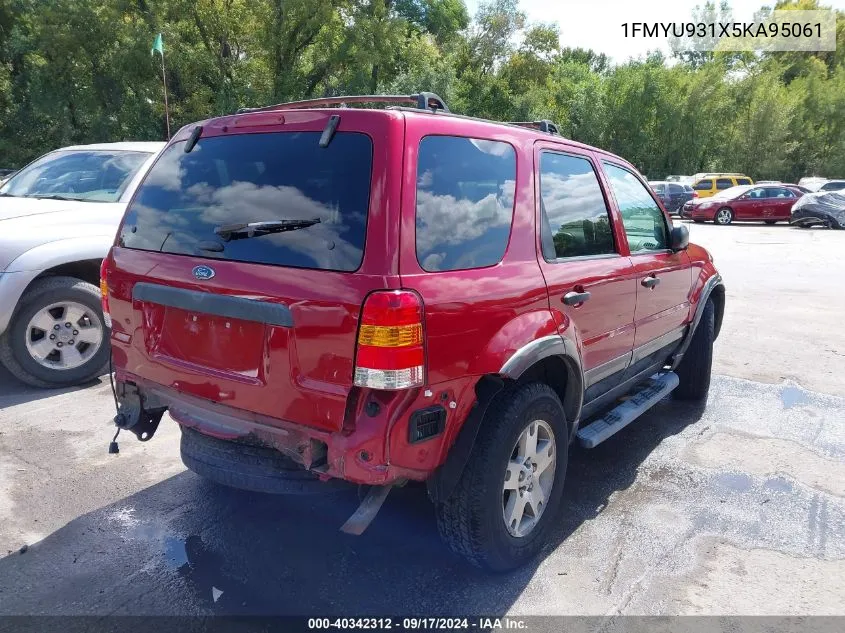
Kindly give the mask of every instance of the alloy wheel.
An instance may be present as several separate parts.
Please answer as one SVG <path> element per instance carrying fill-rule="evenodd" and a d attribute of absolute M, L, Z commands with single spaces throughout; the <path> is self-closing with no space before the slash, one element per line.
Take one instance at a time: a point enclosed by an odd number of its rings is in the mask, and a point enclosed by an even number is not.
<path fill-rule="evenodd" d="M 547 505 L 554 484 L 556 464 L 556 450 L 554 433 L 550 425 L 542 420 L 534 420 L 524 428 L 513 448 L 504 476 L 502 502 L 503 521 L 512 537 L 521 538 L 531 533 L 537 525 Z"/>
<path fill-rule="evenodd" d="M 82 366 L 94 356 L 104 343 L 104 328 L 100 317 L 90 308 L 83 304 L 71 301 L 65 301 L 47 305 L 32 316 L 26 328 L 26 348 L 32 358 L 41 366 L 55 370 L 69 370 Z"/>

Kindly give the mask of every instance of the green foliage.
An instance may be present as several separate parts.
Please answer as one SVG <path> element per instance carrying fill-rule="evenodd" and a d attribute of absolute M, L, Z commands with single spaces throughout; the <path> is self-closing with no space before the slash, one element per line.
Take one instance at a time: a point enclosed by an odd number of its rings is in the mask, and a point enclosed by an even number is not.
<path fill-rule="evenodd" d="M 161 58 L 149 54 L 154 36 L 162 32 L 172 128 L 248 106 L 338 94 L 438 92 L 455 112 L 503 121 L 553 119 L 566 137 L 611 150 L 625 157 L 651 177 L 711 170 L 743 171 L 755 178 L 794 180 L 809 173 L 845 177 L 845 19 L 839 16 L 836 53 L 707 53 L 676 47 L 671 61 L 658 53 L 614 66 L 605 55 L 583 49 L 561 48 L 557 26 L 529 23 L 516 0 L 488 0 L 470 21 L 463 0 L 51 0 L 0 0 L 0 166 L 19 166 L 50 149 L 72 143 L 165 138 Z M 730 6 L 711 2 L 696 11 L 702 17 L 730 16 Z M 818 9 L 818 0 L 780 0 L 774 8 Z"/>

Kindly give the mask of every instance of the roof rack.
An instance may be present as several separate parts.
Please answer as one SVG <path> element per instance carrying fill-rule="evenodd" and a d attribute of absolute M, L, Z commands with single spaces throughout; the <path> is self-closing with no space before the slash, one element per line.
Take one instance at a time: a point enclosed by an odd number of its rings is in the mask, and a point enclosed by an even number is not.
<path fill-rule="evenodd" d="M 532 129 L 536 129 L 542 132 L 560 136 L 560 133 L 557 125 L 549 120 L 543 120 L 524 122 L 511 122 L 511 124 Z"/>
<path fill-rule="evenodd" d="M 430 110 L 435 113 L 438 109 L 448 114 L 449 110 L 444 100 L 434 93 L 422 92 L 417 94 L 407 95 L 358 95 L 321 98 L 290 102 L 255 108 L 241 108 L 237 110 L 237 114 L 269 111 L 311 108 L 336 105 L 344 107 L 348 104 L 361 103 L 415 104 L 416 108 L 423 110 Z"/>

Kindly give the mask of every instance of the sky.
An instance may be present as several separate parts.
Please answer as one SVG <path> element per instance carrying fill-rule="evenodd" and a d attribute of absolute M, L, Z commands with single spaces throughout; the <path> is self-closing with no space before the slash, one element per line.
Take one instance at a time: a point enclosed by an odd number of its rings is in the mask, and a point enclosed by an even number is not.
<path fill-rule="evenodd" d="M 624 37 L 622 24 L 626 22 L 670 23 L 690 22 L 695 5 L 704 5 L 704 0 L 520 0 L 520 6 L 527 15 L 530 22 L 552 22 L 558 25 L 561 35 L 561 46 L 589 48 L 607 55 L 615 62 L 620 63 L 631 57 L 644 56 L 649 50 L 662 49 L 668 56 L 669 50 L 668 43 L 664 40 Z M 765 5 L 773 6 L 776 0 L 730 0 L 734 21 L 751 21 L 754 13 Z M 845 0 L 822 0 L 822 5 L 845 10 Z M 465 0 L 470 16 L 474 16 L 480 0 Z"/>

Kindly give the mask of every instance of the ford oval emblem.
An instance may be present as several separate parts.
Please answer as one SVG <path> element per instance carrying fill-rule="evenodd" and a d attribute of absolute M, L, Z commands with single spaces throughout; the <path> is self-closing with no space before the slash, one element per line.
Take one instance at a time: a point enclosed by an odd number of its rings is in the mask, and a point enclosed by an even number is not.
<path fill-rule="evenodd" d="M 215 276 L 215 272 L 212 268 L 208 266 L 201 265 L 193 268 L 192 272 L 195 277 L 200 280 L 207 280 L 212 278 Z"/>

